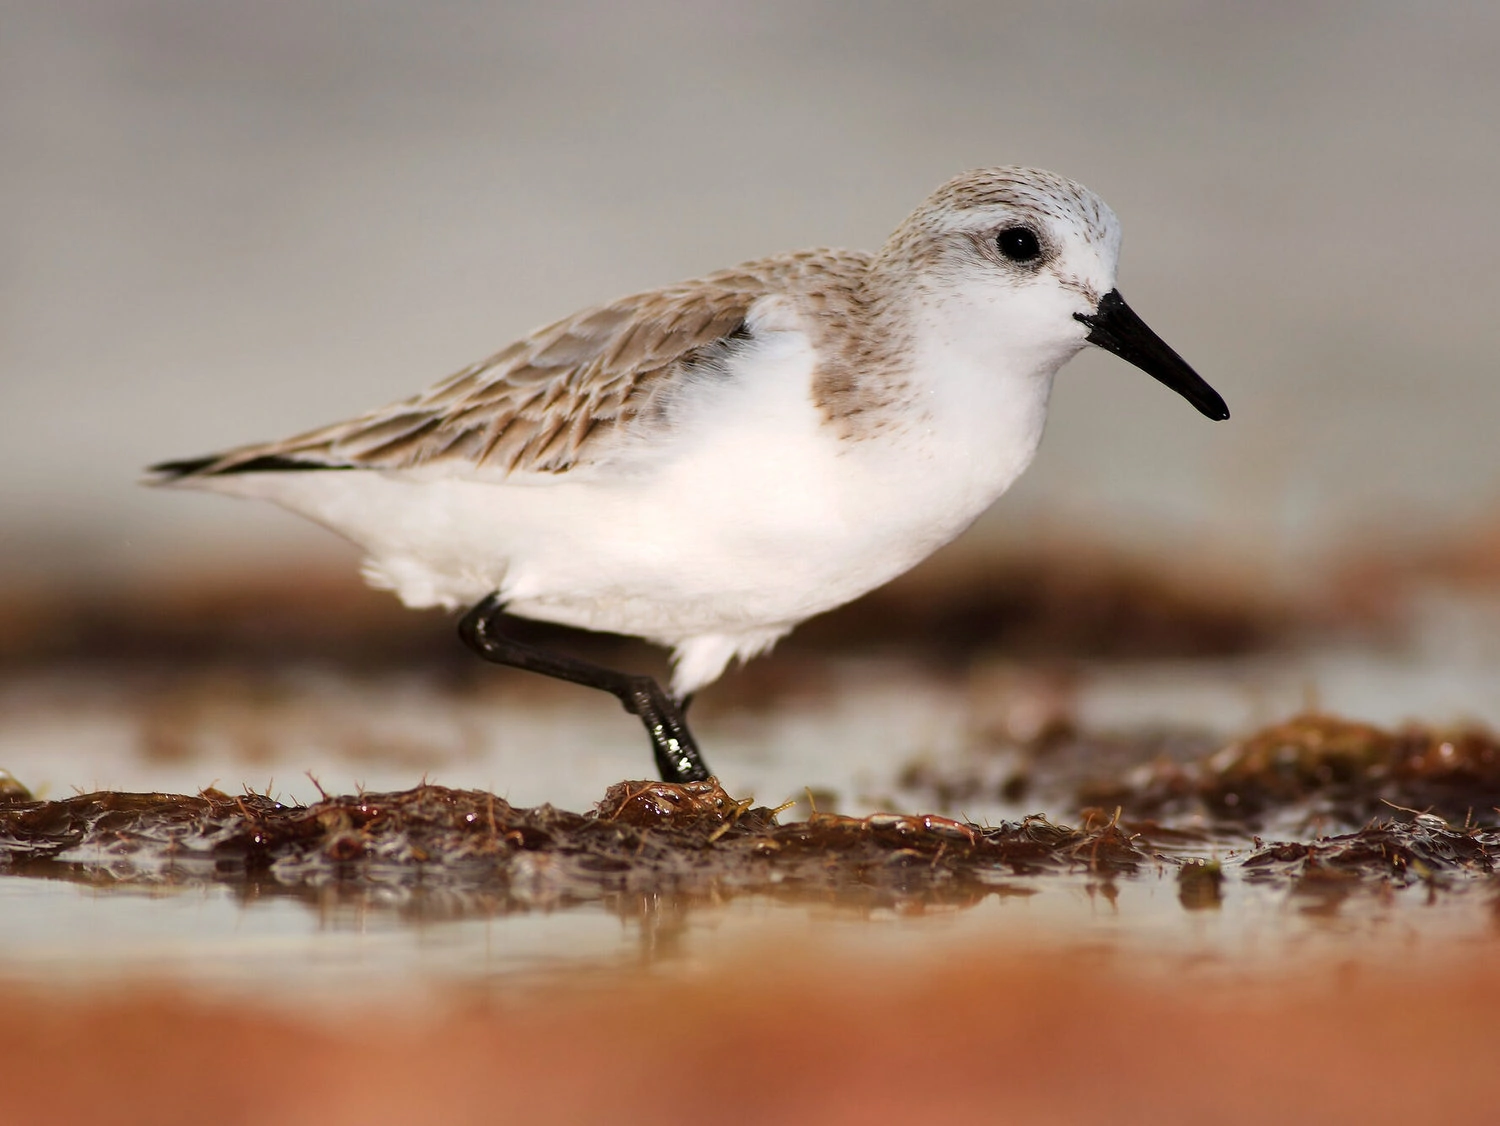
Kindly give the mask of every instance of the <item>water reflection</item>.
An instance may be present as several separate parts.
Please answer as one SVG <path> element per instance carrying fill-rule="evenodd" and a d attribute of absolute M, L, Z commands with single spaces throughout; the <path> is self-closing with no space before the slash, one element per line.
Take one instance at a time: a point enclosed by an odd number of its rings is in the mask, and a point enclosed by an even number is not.
<path fill-rule="evenodd" d="M 1492 874 L 1455 870 L 1442 879 L 1378 879 L 1352 874 L 1308 875 L 1309 857 L 1254 862 L 1268 851 L 1249 849 L 1208 863 L 1157 852 L 1133 870 L 1105 873 L 1079 863 L 1023 871 L 992 869 L 974 880 L 930 879 L 930 857 L 905 870 L 903 879 L 711 881 L 647 889 L 595 884 L 590 892 L 536 894 L 535 886 L 411 879 L 369 870 L 287 883 L 273 873 L 196 859 L 139 867 L 117 858 L 27 861 L 0 882 L 0 955 L 10 976 L 71 981 L 147 976 L 274 994 L 339 993 L 356 983 L 394 992 L 468 982 L 503 992 L 622 973 L 693 973 L 746 949 L 788 958 L 807 945 L 832 944 L 852 958 L 894 951 L 926 961 L 974 943 L 1117 954 L 1140 973 L 1236 973 L 1257 962 L 1301 964 L 1308 958 L 1411 957 L 1414 949 L 1500 939 L 1500 888 Z"/>

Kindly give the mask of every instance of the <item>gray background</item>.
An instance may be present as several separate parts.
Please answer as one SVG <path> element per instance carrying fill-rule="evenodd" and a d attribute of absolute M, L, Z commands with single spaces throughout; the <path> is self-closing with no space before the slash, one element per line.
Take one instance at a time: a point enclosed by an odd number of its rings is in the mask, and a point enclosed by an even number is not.
<path fill-rule="evenodd" d="M 1492 4 L 880 3 L 506 4 L 63 2 L 0 2 L 0 575 L 115 581 L 225 564 L 252 567 L 341 550 L 327 534 L 267 507 L 139 489 L 143 464 L 304 429 L 414 391 L 542 322 L 585 304 L 776 250 L 814 244 L 874 246 L 930 187 L 967 166 L 1017 162 L 1055 168 L 1100 190 L 1126 226 L 1121 286 L 1135 307 L 1227 396 L 1235 418 L 1216 426 L 1121 361 L 1088 353 L 1065 370 L 1039 462 L 981 526 L 979 543 L 1078 533 L 1143 549 L 1214 551 L 1286 574 L 1355 535 L 1449 534 L 1490 517 L 1497 494 L 1495 341 L 1500 98 L 1500 6 Z"/>

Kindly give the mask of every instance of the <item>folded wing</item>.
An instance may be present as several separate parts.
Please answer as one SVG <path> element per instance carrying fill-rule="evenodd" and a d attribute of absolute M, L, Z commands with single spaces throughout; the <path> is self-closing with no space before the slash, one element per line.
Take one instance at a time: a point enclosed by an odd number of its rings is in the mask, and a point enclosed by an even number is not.
<path fill-rule="evenodd" d="M 246 446 L 208 457 L 164 462 L 150 468 L 160 482 L 230 474 L 345 469 L 403 470 L 444 462 L 463 463 L 465 469 L 559 474 L 587 460 L 603 435 L 634 420 L 661 387 L 694 368 L 716 361 L 748 335 L 744 321 L 751 305 L 774 285 L 774 270 L 742 268 L 588 309 L 545 327 L 420 394 L 349 420 L 277 442 Z"/>

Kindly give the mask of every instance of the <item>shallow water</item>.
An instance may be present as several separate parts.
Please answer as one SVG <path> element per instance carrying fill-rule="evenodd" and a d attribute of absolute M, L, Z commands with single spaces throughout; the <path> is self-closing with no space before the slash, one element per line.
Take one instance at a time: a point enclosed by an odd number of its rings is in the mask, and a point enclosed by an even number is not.
<path fill-rule="evenodd" d="M 1494 888 L 1435 895 L 1423 887 L 1326 899 L 1243 883 L 1232 872 L 1220 903 L 1208 908 L 1185 907 L 1174 869 L 1110 881 L 1079 875 L 1007 880 L 996 892 L 964 906 L 873 906 L 749 896 L 718 903 L 656 894 L 556 910 L 497 914 L 480 898 L 433 893 L 264 895 L 247 902 L 226 886 L 100 888 L 50 880 L 0 879 L 0 954 L 10 979 L 77 989 L 126 981 L 176 982 L 213 993 L 230 992 L 289 1003 L 382 995 L 411 998 L 457 988 L 511 993 L 561 983 L 575 985 L 610 974 L 694 975 L 759 948 L 785 951 L 834 944 L 850 957 L 899 955 L 928 963 L 975 948 L 1033 947 L 1108 957 L 1140 974 L 1173 976 L 1321 972 L 1342 961 L 1396 963 L 1453 957 L 1468 951 L 1492 951 L 1500 938 L 1500 915 Z"/>
<path fill-rule="evenodd" d="M 1500 652 L 1492 603 L 1427 597 L 1404 635 L 1378 644 L 1348 636 L 1231 657 L 1061 662 L 979 656 L 960 669 L 902 657 L 791 656 L 790 687 L 699 704 L 695 725 L 729 792 L 771 807 L 790 800 L 781 822 L 834 812 L 858 818 L 877 810 L 943 814 L 986 825 L 1043 812 L 1058 824 L 1104 824 L 1112 812 L 1085 813 L 1092 793 L 1126 805 L 1125 835 L 1135 834 L 1145 859 L 1130 872 L 1073 856 L 1054 868 L 984 870 L 968 881 L 873 880 L 855 873 L 824 888 L 771 882 L 592 886 L 544 895 L 511 877 L 503 887 L 311 869 L 294 879 L 248 878 L 200 856 L 128 853 L 102 838 L 0 880 L 0 959 L 8 978 L 70 989 L 146 980 L 286 1002 L 378 995 L 510 994 L 642 973 L 694 977 L 759 952 L 820 948 L 930 967 L 979 947 L 1078 953 L 1142 974 L 1173 978 L 1328 972 L 1345 962 L 1435 962 L 1500 942 L 1500 887 L 1482 864 L 1459 871 L 1364 870 L 1350 880 L 1245 867 L 1262 840 L 1314 841 L 1382 814 L 1411 825 L 1412 814 L 1388 806 L 1390 786 L 1352 805 L 1312 795 L 1228 828 L 1197 806 L 1129 807 L 1151 788 L 1152 771 L 1175 770 L 1308 706 L 1392 726 L 1412 717 L 1500 725 Z M 623 774 L 640 774 L 647 758 L 639 728 L 607 698 L 519 675 L 455 682 L 430 670 L 351 671 L 317 661 L 262 667 L 127 662 L 14 670 L 0 689 L 0 764 L 44 799 L 95 789 L 188 793 L 245 786 L 300 804 L 361 788 L 401 790 L 426 781 L 491 790 L 514 805 L 589 810 Z M 1492 809 L 1443 808 L 1450 831 L 1495 825 Z M 1222 863 L 1223 883 L 1184 882 L 1190 859 Z"/>
<path fill-rule="evenodd" d="M 1500 601 L 1431 596 L 1404 637 L 1379 641 L 1345 638 L 1222 658 L 1031 660 L 981 655 L 962 668 L 941 668 L 914 658 L 824 655 L 791 663 L 785 677 L 806 683 L 746 702 L 733 677 L 693 707 L 694 729 L 728 791 L 770 805 L 818 794 L 824 811 L 926 810 L 983 820 L 1055 809 L 992 797 L 966 797 L 960 809 L 908 791 L 901 781 L 913 763 L 980 764 L 1001 775 L 1015 747 L 1053 724 L 1137 748 L 1147 741 L 1204 750 L 1301 711 L 1315 710 L 1381 725 L 1466 722 L 1500 730 Z M 211 784 L 232 791 L 246 786 L 292 801 L 314 801 L 321 791 L 403 789 L 421 780 L 491 790 L 514 804 L 586 809 L 620 778 L 646 776 L 652 764 L 639 725 L 605 695 L 505 669 L 456 687 L 446 676 L 422 670 L 351 671 L 325 660 L 267 668 L 133 662 L 11 670 L 0 684 L 0 764 L 41 797 L 98 789 L 192 793 Z"/>

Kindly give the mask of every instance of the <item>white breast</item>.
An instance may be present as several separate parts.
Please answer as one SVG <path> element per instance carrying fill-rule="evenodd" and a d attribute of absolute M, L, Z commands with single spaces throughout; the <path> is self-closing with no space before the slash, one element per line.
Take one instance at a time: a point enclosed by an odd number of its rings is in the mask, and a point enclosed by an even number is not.
<path fill-rule="evenodd" d="M 637 635 L 682 649 L 678 689 L 715 678 L 729 657 L 762 649 L 800 620 L 860 596 L 907 569 L 963 530 L 1026 467 L 1040 437 L 1047 387 L 1032 381 L 1003 381 L 939 347 L 923 357 L 925 387 L 904 422 L 865 439 L 842 439 L 811 400 L 815 355 L 800 331 L 770 332 L 728 371 L 685 390 L 666 428 L 625 438 L 610 457 L 582 471 L 484 481 L 425 471 L 250 474 L 204 480 L 221 490 L 268 498 L 322 522 L 368 550 L 367 577 L 413 606 L 465 606 L 497 590 L 514 614 L 592 629 Z"/>

